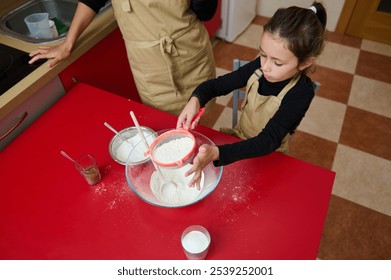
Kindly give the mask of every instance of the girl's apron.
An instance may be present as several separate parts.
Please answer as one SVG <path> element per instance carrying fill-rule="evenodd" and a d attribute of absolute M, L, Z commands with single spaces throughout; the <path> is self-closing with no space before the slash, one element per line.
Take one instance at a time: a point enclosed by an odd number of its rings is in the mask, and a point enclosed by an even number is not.
<path fill-rule="evenodd" d="M 129 61 L 140 98 L 144 104 L 178 115 L 186 104 L 196 86 L 203 82 L 216 77 L 213 52 L 208 33 L 203 24 L 190 9 L 190 0 L 112 0 L 113 10 L 125 42 Z"/>
<path fill-rule="evenodd" d="M 296 84 L 300 77 L 300 75 L 295 75 L 292 79 L 282 90 L 277 96 L 265 96 L 258 94 L 259 80 L 262 75 L 261 69 L 257 69 L 249 79 L 246 86 L 246 97 L 242 105 L 242 114 L 236 127 L 232 129 L 230 128 L 221 128 L 220 130 L 245 140 L 254 137 L 260 133 L 262 129 L 264 129 L 269 120 L 272 118 L 279 108 L 281 102 L 288 91 Z M 289 132 L 284 138 L 280 147 L 276 151 L 287 153 L 290 135 Z"/>

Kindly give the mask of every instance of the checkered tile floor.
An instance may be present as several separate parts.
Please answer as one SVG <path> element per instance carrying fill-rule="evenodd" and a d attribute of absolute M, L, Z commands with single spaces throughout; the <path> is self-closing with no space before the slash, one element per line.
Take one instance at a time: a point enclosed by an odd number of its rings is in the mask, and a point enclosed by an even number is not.
<path fill-rule="evenodd" d="M 320 82 L 321 86 L 300 126 L 292 139 L 290 147 L 290 156 L 303 160 L 336 172 L 336 177 L 318 255 L 318 259 L 391 259 L 391 46 L 371 41 L 340 35 L 330 32 L 325 49 L 318 61 L 316 72 L 311 75 L 312 79 Z M 218 76 L 231 71 L 233 59 L 252 60 L 258 53 L 259 40 L 263 25 L 267 19 L 258 16 L 253 22 L 232 44 L 216 39 L 214 43 L 214 52 Z M 219 98 L 213 112 L 200 122 L 215 129 L 231 125 L 232 103 L 232 95 Z"/>

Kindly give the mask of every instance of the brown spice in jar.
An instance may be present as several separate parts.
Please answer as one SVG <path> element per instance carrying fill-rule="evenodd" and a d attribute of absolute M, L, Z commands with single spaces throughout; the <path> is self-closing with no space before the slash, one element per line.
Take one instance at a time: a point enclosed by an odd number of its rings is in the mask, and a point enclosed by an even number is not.
<path fill-rule="evenodd" d="M 83 169 L 82 173 L 89 185 L 94 185 L 100 182 L 101 178 L 101 176 L 99 170 L 96 166 L 92 165 L 88 167 L 84 169 Z"/>

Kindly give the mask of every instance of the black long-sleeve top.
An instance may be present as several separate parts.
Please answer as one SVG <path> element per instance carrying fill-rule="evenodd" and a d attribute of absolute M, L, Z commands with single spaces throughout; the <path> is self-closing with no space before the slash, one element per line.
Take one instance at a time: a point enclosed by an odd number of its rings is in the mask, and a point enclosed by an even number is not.
<path fill-rule="evenodd" d="M 86 5 L 96 12 L 97 13 L 98 13 L 100 9 L 104 6 L 107 1 L 108 0 L 82 0 L 78 1 Z"/>
<path fill-rule="evenodd" d="M 192 0 L 190 4 L 190 8 L 194 11 L 196 15 L 199 20 L 204 21 L 210 20 L 213 16 L 216 10 L 218 4 L 218 0 Z M 97 13 L 99 12 L 99 11 L 105 4 L 108 0 L 81 0 L 79 1 L 83 3 L 89 7 Z"/>
<path fill-rule="evenodd" d="M 275 114 L 268 122 L 263 130 L 255 137 L 235 143 L 218 146 L 219 152 L 219 160 L 213 162 L 215 166 L 225 165 L 243 159 L 261 156 L 268 154 L 279 148 L 284 137 L 289 133 L 293 133 L 304 116 L 314 96 L 313 84 L 310 78 L 306 75 L 302 74 L 296 85 L 285 95 L 278 110 Z M 194 91 L 192 96 L 196 96 L 199 100 L 202 107 L 210 100 L 214 97 L 225 95 L 236 89 L 246 86 L 248 80 L 253 73 L 261 66 L 259 57 L 240 68 L 238 70 L 200 84 Z M 265 96 L 275 95 L 276 97 L 284 87 L 288 84 L 291 79 L 274 83 L 270 83 L 262 76 L 259 80 L 259 84 L 258 93 Z"/>

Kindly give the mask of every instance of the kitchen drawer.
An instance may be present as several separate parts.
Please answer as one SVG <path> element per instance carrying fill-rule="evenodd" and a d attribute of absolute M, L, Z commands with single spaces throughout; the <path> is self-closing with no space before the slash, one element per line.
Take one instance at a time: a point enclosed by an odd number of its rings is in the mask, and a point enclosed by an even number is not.
<path fill-rule="evenodd" d="M 57 76 L 47 84 L 31 96 L 24 102 L 7 116 L 0 121 L 0 151 L 2 150 L 14 139 L 53 104 L 65 94 L 65 90 L 58 76 Z"/>

